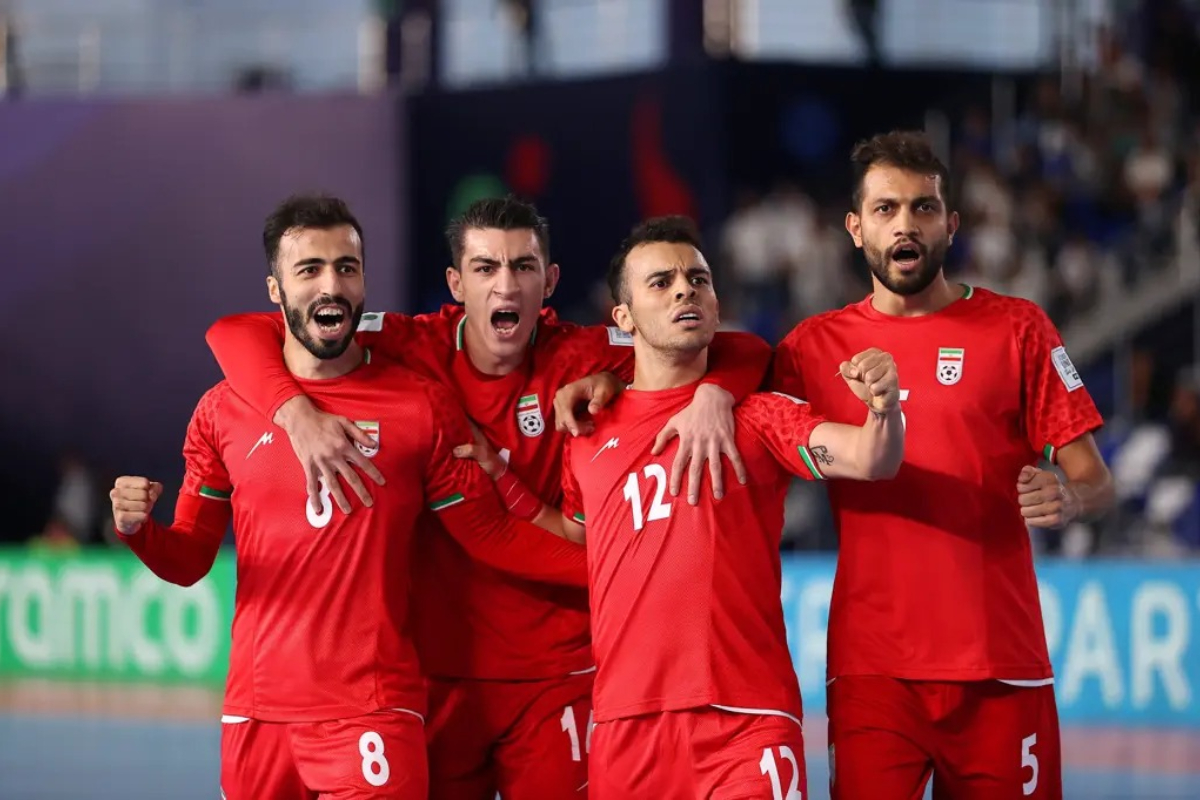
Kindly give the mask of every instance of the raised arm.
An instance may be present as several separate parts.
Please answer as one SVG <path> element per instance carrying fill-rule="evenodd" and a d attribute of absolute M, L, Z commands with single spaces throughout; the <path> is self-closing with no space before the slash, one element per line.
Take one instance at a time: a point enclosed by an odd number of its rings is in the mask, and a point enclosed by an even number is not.
<path fill-rule="evenodd" d="M 231 518 L 230 501 L 232 486 L 215 444 L 215 393 L 209 392 L 198 404 L 188 428 L 184 449 L 186 470 L 184 484 L 176 503 L 175 520 L 169 528 L 156 522 L 150 515 L 163 490 L 161 484 L 139 476 L 124 476 L 117 479 L 110 493 L 115 526 L 118 535 L 143 562 L 163 580 L 188 587 L 205 576 L 211 568 Z"/>
<path fill-rule="evenodd" d="M 898 379 L 894 362 L 889 354 L 873 349 L 859 354 L 841 365 L 841 373 L 849 388 L 866 406 L 864 423 L 859 426 L 828 422 L 813 412 L 806 402 L 785 394 L 759 395 L 751 421 L 759 436 L 780 463 L 799 476 L 819 480 L 838 478 L 865 480 L 887 479 L 895 476 L 903 459 L 905 426 L 899 403 Z"/>

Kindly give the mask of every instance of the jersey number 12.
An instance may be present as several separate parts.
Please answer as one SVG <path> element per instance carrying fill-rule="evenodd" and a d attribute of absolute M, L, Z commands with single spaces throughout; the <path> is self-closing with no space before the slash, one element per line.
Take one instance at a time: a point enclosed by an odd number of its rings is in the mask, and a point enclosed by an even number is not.
<path fill-rule="evenodd" d="M 669 518 L 671 511 L 671 504 L 662 502 L 667 485 L 667 476 L 664 468 L 658 464 L 648 464 L 643 471 L 644 478 L 655 483 L 653 499 L 647 516 L 643 511 L 641 481 L 637 472 L 629 473 L 624 489 L 624 498 L 630 503 L 633 517 L 633 526 L 635 531 L 641 531 L 645 523 Z"/>

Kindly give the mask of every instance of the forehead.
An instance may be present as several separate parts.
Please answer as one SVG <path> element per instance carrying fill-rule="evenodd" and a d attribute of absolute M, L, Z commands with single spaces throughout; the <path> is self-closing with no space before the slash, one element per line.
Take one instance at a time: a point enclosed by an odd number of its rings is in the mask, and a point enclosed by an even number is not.
<path fill-rule="evenodd" d="M 533 229 L 521 229 L 505 230 L 494 228 L 470 228 L 465 231 L 463 241 L 463 258 L 468 259 L 482 257 L 498 261 L 511 260 L 532 255 L 540 261 L 544 258 L 536 233 Z"/>
<path fill-rule="evenodd" d="M 626 257 L 626 268 L 630 276 L 643 276 L 669 269 L 684 269 L 697 266 L 708 268 L 704 255 L 688 243 L 668 243 L 656 242 L 636 246 Z"/>
<path fill-rule="evenodd" d="M 942 197 L 941 178 L 936 174 L 928 174 L 885 164 L 871 166 L 863 178 L 863 199 L 886 197 L 900 200 L 926 196 Z"/>
<path fill-rule="evenodd" d="M 303 258 L 305 253 L 326 255 L 334 251 L 334 259 L 344 255 L 361 256 L 361 240 L 351 225 L 340 225 L 330 228 L 292 228 L 285 232 L 280 242 L 281 255 L 285 258 Z"/>

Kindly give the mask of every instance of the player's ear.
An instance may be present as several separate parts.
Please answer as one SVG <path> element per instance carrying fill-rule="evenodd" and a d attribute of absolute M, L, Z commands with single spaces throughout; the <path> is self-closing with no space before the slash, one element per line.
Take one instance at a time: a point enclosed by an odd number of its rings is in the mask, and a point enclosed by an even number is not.
<path fill-rule="evenodd" d="M 861 219 L 857 213 L 853 212 L 848 212 L 845 219 L 845 228 L 850 235 L 855 245 L 855 247 L 861 249 L 863 245 L 861 233 Z"/>
<path fill-rule="evenodd" d="M 282 296 L 279 283 L 274 274 L 267 276 L 266 281 L 268 290 L 269 298 L 274 305 L 282 305 Z"/>
<path fill-rule="evenodd" d="M 955 211 L 949 214 L 947 227 L 949 243 L 953 243 L 953 238 L 958 229 L 960 222 L 959 213 Z"/>
<path fill-rule="evenodd" d="M 455 301 L 460 303 L 464 302 L 464 298 L 462 286 L 462 275 L 460 270 L 450 265 L 446 270 L 447 285 Z"/>
<path fill-rule="evenodd" d="M 554 291 L 560 278 L 560 267 L 556 264 L 549 264 L 546 269 L 546 279 L 544 297 L 546 299 L 550 298 Z"/>
<path fill-rule="evenodd" d="M 612 311 L 612 317 L 619 329 L 626 333 L 632 334 L 634 330 L 633 320 L 630 314 L 628 304 L 624 303 L 615 305 Z"/>

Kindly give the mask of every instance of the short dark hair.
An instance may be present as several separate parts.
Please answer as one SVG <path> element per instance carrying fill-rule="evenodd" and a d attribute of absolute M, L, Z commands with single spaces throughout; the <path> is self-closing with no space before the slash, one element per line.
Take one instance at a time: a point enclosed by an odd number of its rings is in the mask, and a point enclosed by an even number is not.
<path fill-rule="evenodd" d="M 939 177 L 942 196 L 948 206 L 950 189 L 950 176 L 948 168 L 935 154 L 926 134 L 919 131 L 893 131 L 885 134 L 879 134 L 855 144 L 851 156 L 854 174 L 854 185 L 852 197 L 853 211 L 857 213 L 862 206 L 864 177 L 872 166 L 885 165 L 928 175 L 935 175 Z"/>
<path fill-rule="evenodd" d="M 624 277 L 624 269 L 628 255 L 638 246 L 655 243 L 684 244 L 690 245 L 698 251 L 702 251 L 702 241 L 695 222 L 684 215 L 670 215 L 648 219 L 635 226 L 620 245 L 618 250 L 611 260 L 608 268 L 607 281 L 613 300 L 619 304 L 627 301 L 627 289 Z"/>
<path fill-rule="evenodd" d="M 547 219 L 539 215 L 535 206 L 512 195 L 501 198 L 488 198 L 475 201 L 460 215 L 452 220 L 447 227 L 445 233 L 451 253 L 453 267 L 457 269 L 461 267 L 466 231 L 473 229 L 497 229 L 505 231 L 530 229 L 535 233 L 545 262 L 549 264 L 549 224 Z"/>
<path fill-rule="evenodd" d="M 342 199 L 324 194 L 297 194 L 289 197 L 274 209 L 264 223 L 262 238 L 270 273 L 276 274 L 276 265 L 281 239 L 289 231 L 295 229 L 329 229 L 347 224 L 354 229 L 365 252 L 365 244 L 361 225 Z"/>

